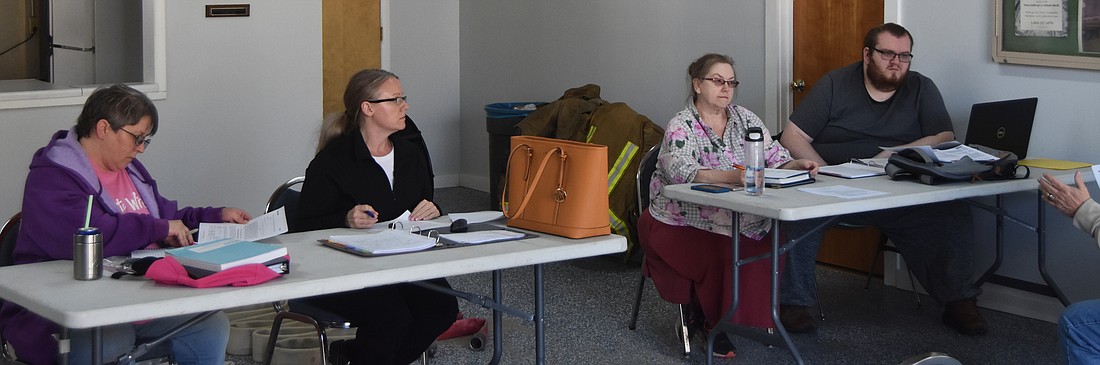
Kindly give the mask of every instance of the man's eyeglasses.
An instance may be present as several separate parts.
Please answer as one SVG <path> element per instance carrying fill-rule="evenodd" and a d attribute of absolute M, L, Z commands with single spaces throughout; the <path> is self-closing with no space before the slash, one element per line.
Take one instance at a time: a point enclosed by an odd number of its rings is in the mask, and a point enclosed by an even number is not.
<path fill-rule="evenodd" d="M 711 81 L 717 86 L 722 87 L 723 85 L 727 85 L 732 88 L 737 88 L 740 82 L 736 80 L 726 80 L 719 78 L 710 77 L 706 77 L 701 79 Z"/>
<path fill-rule="evenodd" d="M 398 105 L 407 104 L 407 100 L 408 96 L 407 95 L 403 96 L 396 97 L 383 99 L 375 99 L 365 100 L 366 102 L 373 103 L 395 102 Z"/>
<path fill-rule="evenodd" d="M 140 136 L 124 129 L 125 128 L 120 128 L 120 130 L 134 137 L 135 141 L 135 147 L 144 145 L 145 148 L 147 148 L 151 142 L 151 138 L 148 136 Z"/>
<path fill-rule="evenodd" d="M 898 53 L 888 50 L 882 50 L 875 48 L 871 48 L 876 52 L 880 53 L 880 58 L 885 61 L 892 61 L 896 56 L 900 62 L 907 63 L 911 62 L 911 61 L 914 56 L 912 53 Z"/>

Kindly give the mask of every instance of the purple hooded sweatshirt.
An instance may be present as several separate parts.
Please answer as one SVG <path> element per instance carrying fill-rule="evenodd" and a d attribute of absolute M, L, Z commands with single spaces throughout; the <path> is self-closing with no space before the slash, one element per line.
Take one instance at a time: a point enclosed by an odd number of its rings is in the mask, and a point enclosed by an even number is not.
<path fill-rule="evenodd" d="M 33 156 L 25 187 L 22 211 L 22 221 L 14 251 L 14 263 L 19 264 L 57 260 L 72 260 L 72 236 L 84 223 L 88 195 L 95 195 L 89 225 L 100 229 L 102 235 L 104 256 L 128 256 L 131 252 L 163 239 L 168 235 L 168 220 L 180 220 L 189 227 L 197 227 L 199 222 L 221 222 L 221 208 L 178 208 L 176 201 L 168 200 L 159 194 L 156 183 L 138 160 L 134 160 L 125 168 L 151 214 L 119 213 L 114 199 L 102 187 L 82 147 L 78 142 L 75 130 L 56 132 L 48 145 L 38 150 Z M 54 364 L 58 353 L 58 345 L 52 334 L 59 333 L 59 326 L 19 306 L 5 302 L 0 307 L 0 330 L 23 362 L 30 364 Z"/>

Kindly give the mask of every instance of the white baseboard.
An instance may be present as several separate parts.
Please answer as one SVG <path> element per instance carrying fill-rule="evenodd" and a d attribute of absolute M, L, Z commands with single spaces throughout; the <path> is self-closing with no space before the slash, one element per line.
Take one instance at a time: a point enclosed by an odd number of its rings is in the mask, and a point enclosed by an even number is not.
<path fill-rule="evenodd" d="M 982 293 L 978 298 L 978 306 L 985 308 L 1053 323 L 1057 323 L 1060 316 L 1065 308 L 1057 298 L 990 283 L 984 283 L 982 287 Z M 905 290 L 911 291 L 913 287 L 910 282 L 904 262 L 896 253 L 888 252 L 885 257 L 884 284 Z M 918 284 L 918 290 L 922 293 L 927 293 Z"/>
<path fill-rule="evenodd" d="M 1057 298 L 994 284 L 987 283 L 982 286 L 982 293 L 979 297 L 977 304 L 981 307 L 1054 323 L 1057 323 L 1060 316 L 1065 308 Z"/>

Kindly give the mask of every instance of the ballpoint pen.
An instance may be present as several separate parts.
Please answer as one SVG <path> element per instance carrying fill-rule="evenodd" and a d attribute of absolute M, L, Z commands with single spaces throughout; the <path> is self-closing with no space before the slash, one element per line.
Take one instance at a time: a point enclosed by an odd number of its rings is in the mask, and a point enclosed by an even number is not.
<path fill-rule="evenodd" d="M 881 165 L 880 164 L 873 161 L 866 161 L 856 158 L 851 158 L 850 162 L 867 166 L 876 167 L 885 167 Z"/>

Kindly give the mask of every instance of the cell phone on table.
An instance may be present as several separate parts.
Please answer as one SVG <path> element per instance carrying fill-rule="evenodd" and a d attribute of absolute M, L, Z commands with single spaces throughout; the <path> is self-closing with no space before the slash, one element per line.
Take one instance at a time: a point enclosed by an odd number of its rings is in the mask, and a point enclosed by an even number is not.
<path fill-rule="evenodd" d="M 691 189 L 711 193 L 721 193 L 739 190 L 739 188 L 732 188 L 724 186 L 711 184 L 698 184 L 691 186 Z"/>

